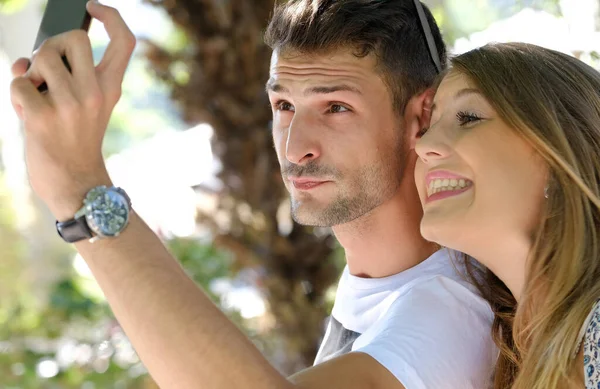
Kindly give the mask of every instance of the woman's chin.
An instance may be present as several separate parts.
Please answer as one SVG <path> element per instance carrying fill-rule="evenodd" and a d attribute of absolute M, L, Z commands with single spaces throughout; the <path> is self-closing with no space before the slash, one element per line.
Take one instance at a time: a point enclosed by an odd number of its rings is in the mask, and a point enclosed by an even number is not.
<path fill-rule="evenodd" d="M 420 232 L 423 238 L 431 242 L 438 243 L 439 245 L 438 238 L 439 231 L 435 224 L 429 223 L 424 219 L 421 221 L 420 228 Z"/>
<path fill-rule="evenodd" d="M 431 220 L 431 218 L 424 217 L 420 225 L 420 231 L 423 238 L 429 241 L 451 249 L 458 249 L 459 243 L 457 240 L 457 234 L 459 227 L 452 223 L 447 223 L 442 220 Z"/>

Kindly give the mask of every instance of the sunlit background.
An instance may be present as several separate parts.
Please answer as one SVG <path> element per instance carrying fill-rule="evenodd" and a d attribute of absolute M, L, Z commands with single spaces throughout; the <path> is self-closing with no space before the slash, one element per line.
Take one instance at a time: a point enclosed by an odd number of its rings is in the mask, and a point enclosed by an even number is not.
<path fill-rule="evenodd" d="M 266 258 L 284 258 L 249 246 L 278 237 L 284 240 L 272 243 L 283 251 L 310 250 L 304 245 L 289 244 L 295 235 L 285 198 L 276 200 L 275 207 L 256 200 L 245 186 L 257 179 L 244 180 L 249 171 L 240 172 L 238 180 L 219 178 L 223 163 L 210 147 L 217 116 L 190 115 L 189 100 L 173 96 L 173 83 L 183 87 L 195 79 L 190 60 L 171 60 L 148 49 L 150 41 L 167 53 L 188 53 L 195 37 L 173 20 L 162 1 L 108 0 L 102 1 L 119 9 L 140 42 L 125 78 L 123 96 L 112 117 L 104 147 L 112 180 L 130 193 L 135 209 L 164 241 L 194 279 L 211 292 L 211 296 L 284 374 L 307 365 L 319 338 L 315 334 L 307 347 L 290 340 L 308 319 L 307 313 L 292 307 L 295 296 L 307 299 L 302 307 L 311 310 L 311 320 L 319 326 L 333 302 L 335 278 L 343 266 L 343 254 L 323 230 L 303 232 L 319 236 L 327 254 L 318 260 L 328 264 L 329 278 L 322 282 L 300 267 L 292 268 L 299 275 L 287 284 L 269 282 L 282 274 L 272 274 L 274 267 L 260 262 Z M 85 262 L 56 236 L 53 217 L 32 195 L 26 177 L 21 130 L 9 100 L 10 64 L 19 57 L 30 55 L 45 3 L 41 0 L 0 0 L 0 388 L 122 388 L 156 388 L 110 311 Z M 489 42 L 526 41 L 565 52 L 600 68 L 600 0 L 433 0 L 424 2 L 431 7 L 452 52 L 457 54 Z M 100 58 L 109 40 L 100 23 L 93 23 L 90 33 L 96 59 Z M 269 14 L 270 2 L 238 0 L 239 7 L 264 7 Z M 220 139 L 231 150 L 245 150 L 235 137 Z M 193 2 L 173 0 L 183 8 Z M 236 50 L 224 40 L 224 50 Z M 165 82 L 164 69 L 168 69 L 169 82 Z M 266 143 L 265 154 L 274 152 Z M 193 23 L 205 23 L 200 15 Z M 170 60 L 165 68 L 159 63 Z"/>

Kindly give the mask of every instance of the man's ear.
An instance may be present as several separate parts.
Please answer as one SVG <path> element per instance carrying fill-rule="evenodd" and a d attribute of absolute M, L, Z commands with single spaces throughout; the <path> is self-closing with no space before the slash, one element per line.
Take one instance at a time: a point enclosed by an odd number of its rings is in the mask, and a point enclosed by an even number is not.
<path fill-rule="evenodd" d="M 429 88 L 421 93 L 412 97 L 407 104 L 405 112 L 406 130 L 409 137 L 410 150 L 415 148 L 416 143 L 420 136 L 422 130 L 429 127 L 431 119 L 431 110 L 435 93 L 435 88 Z"/>

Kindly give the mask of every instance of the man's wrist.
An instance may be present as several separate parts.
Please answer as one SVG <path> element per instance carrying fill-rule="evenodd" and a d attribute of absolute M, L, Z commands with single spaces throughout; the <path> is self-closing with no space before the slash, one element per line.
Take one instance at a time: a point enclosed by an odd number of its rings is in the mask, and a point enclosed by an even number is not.
<path fill-rule="evenodd" d="M 57 221 L 62 222 L 72 219 L 77 211 L 83 206 L 84 200 L 88 192 L 95 187 L 103 185 L 109 187 L 113 186 L 108 174 L 104 174 L 92 177 L 88 176 L 85 180 L 74 182 L 72 186 L 68 190 L 62 191 L 55 196 L 52 200 L 47 203 L 50 210 L 55 217 Z"/>

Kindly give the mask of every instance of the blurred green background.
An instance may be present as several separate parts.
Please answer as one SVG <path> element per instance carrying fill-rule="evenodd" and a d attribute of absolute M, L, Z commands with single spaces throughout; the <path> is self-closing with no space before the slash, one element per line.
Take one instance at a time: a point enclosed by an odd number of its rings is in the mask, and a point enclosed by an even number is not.
<path fill-rule="evenodd" d="M 140 41 L 124 81 L 123 98 L 114 112 L 104 146 L 109 168 L 116 183 L 131 192 L 134 205 L 189 273 L 285 375 L 312 364 L 335 293 L 335 284 L 344 264 L 344 254 L 327 229 L 302 228 L 291 221 L 288 204 L 269 134 L 270 112 L 264 90 L 270 53 L 260 40 L 272 7 L 272 1 L 250 0 L 153 0 L 121 2 L 106 0 L 120 10 Z M 67 388 L 155 388 L 81 258 L 55 236 L 52 217 L 31 193 L 25 175 L 19 124 L 11 110 L 8 94 L 10 62 L 29 53 L 45 3 L 39 0 L 0 0 L 0 104 L 2 123 L 0 130 L 0 389 Z M 525 40 L 568 52 L 598 68 L 599 0 L 432 0 L 424 2 L 430 6 L 453 52 L 459 53 L 490 41 Z M 100 58 L 108 42 L 100 25 L 94 24 L 90 33 L 96 58 Z"/>

